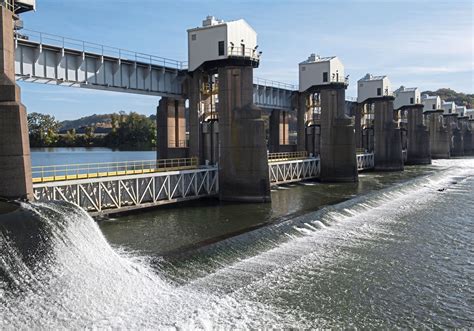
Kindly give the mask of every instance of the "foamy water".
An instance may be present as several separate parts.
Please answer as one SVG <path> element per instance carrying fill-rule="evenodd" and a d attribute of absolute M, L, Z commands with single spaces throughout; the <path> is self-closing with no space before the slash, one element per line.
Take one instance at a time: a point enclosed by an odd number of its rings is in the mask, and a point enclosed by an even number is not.
<path fill-rule="evenodd" d="M 472 298 L 474 238 L 473 225 L 474 159 L 435 161 L 439 172 L 379 191 L 366 194 L 336 205 L 283 222 L 246 233 L 199 250 L 179 260 L 164 260 L 150 266 L 149 257 L 110 246 L 93 220 L 81 210 L 70 204 L 23 204 L 16 223 L 0 222 L 0 298 L 1 328 L 183 328 L 187 329 L 289 327 L 472 327 L 474 314 Z"/>

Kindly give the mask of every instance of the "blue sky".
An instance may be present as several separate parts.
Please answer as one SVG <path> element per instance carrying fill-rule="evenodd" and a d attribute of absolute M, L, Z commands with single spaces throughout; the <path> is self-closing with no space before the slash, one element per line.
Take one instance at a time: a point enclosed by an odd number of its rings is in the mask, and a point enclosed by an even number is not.
<path fill-rule="evenodd" d="M 187 1 L 135 0 L 37 0 L 37 12 L 23 15 L 25 28 L 185 61 L 187 57 L 186 29 L 200 25 L 203 18 L 210 14 L 226 20 L 245 18 L 258 33 L 259 49 L 264 51 L 260 66 L 255 73 L 256 77 L 297 84 L 297 64 L 307 58 L 311 52 L 323 56 L 336 55 L 340 57 L 350 78 L 350 85 L 346 95 L 356 96 L 356 81 L 368 72 L 376 75 L 387 74 L 395 88 L 403 84 L 408 87 L 417 86 L 423 90 L 447 87 L 467 93 L 474 93 L 474 52 L 473 48 L 474 28 L 474 7 L 471 1 L 446 0 L 396 1 L 376 0 L 334 1 L 293 1 L 287 0 L 221 1 L 191 0 Z M 30 113 L 34 111 L 51 114 L 60 120 L 71 119 L 87 115 L 121 111 L 136 111 L 147 115 L 155 113 L 158 98 L 145 96 L 27 83 L 21 83 L 23 101 Z"/>

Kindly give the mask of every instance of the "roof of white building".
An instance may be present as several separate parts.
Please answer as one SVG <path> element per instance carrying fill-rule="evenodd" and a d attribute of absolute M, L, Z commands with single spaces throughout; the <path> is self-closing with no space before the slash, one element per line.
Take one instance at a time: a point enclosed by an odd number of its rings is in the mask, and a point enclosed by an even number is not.
<path fill-rule="evenodd" d="M 308 58 L 308 59 L 300 63 L 301 64 L 306 64 L 320 62 L 326 62 L 336 58 L 336 56 L 322 57 L 318 55 L 314 54 L 311 54 Z"/>
<path fill-rule="evenodd" d="M 194 31 L 207 29 L 212 28 L 216 26 L 222 25 L 226 25 L 237 22 L 242 22 L 248 26 L 251 30 L 255 31 L 244 19 L 240 19 L 229 21 L 225 21 L 221 19 L 217 18 L 213 16 L 207 16 L 205 20 L 202 21 L 202 26 L 188 29 L 187 31 L 190 32 Z"/>
<path fill-rule="evenodd" d="M 395 93 L 400 92 L 413 92 L 417 90 L 418 89 L 417 87 L 409 88 L 405 87 L 402 85 L 401 87 L 394 91 Z"/>
<path fill-rule="evenodd" d="M 422 94 L 422 99 L 437 99 L 440 97 L 436 95 L 434 95 L 433 96 L 426 94 Z"/>
<path fill-rule="evenodd" d="M 382 80 L 387 77 L 386 75 L 380 76 L 374 76 L 368 73 L 358 81 L 367 81 Z"/>

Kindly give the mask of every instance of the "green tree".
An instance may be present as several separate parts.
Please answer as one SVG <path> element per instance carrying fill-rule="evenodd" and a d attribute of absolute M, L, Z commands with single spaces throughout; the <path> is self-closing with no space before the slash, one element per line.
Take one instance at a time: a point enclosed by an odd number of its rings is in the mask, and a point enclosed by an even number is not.
<path fill-rule="evenodd" d="M 155 142 L 156 128 L 155 122 L 151 120 L 147 117 L 134 112 L 128 114 L 121 112 L 112 118 L 112 131 L 105 138 L 105 145 L 112 147 L 145 148 L 153 147 Z"/>
<path fill-rule="evenodd" d="M 61 126 L 59 122 L 52 116 L 44 114 L 34 112 L 29 114 L 28 115 L 28 122 L 30 141 L 30 146 L 37 147 L 52 146 L 56 144 L 59 136 L 58 133 Z"/>
<path fill-rule="evenodd" d="M 73 127 L 73 129 L 68 130 L 64 139 L 67 146 L 75 146 L 76 140 L 77 138 L 76 131 Z"/>
<path fill-rule="evenodd" d="M 95 134 L 94 136 L 95 127 L 94 126 L 87 126 L 85 129 L 85 140 L 87 145 L 93 145 L 94 143 Z"/>

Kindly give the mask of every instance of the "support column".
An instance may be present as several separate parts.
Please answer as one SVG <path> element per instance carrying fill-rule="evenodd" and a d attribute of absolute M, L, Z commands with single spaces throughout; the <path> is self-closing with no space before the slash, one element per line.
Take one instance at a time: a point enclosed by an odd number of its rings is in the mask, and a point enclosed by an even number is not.
<path fill-rule="evenodd" d="M 450 158 L 450 138 L 448 130 L 444 123 L 443 115 L 443 110 L 430 110 L 425 112 L 425 115 L 429 124 L 430 145 L 431 157 L 434 159 L 446 158 Z"/>
<path fill-rule="evenodd" d="M 319 125 L 313 124 L 306 127 L 306 142 L 305 140 L 306 146 L 306 151 L 311 155 L 316 156 L 320 155 L 320 144 L 321 130 L 321 126 Z"/>
<path fill-rule="evenodd" d="M 384 97 L 382 98 L 374 99 L 374 150 L 375 171 L 399 171 L 404 169 L 403 162 L 401 139 L 400 129 L 397 128 L 393 113 L 393 97 Z"/>
<path fill-rule="evenodd" d="M 204 162 L 210 164 L 214 164 L 218 163 L 219 147 L 219 123 L 217 119 L 212 119 L 202 123 L 202 132 L 203 138 L 202 145 L 201 149 L 203 154 Z"/>
<path fill-rule="evenodd" d="M 426 126 L 423 123 L 423 105 L 414 105 L 407 108 L 407 134 L 408 132 L 407 141 L 407 160 L 406 164 L 431 164 L 430 136 Z"/>
<path fill-rule="evenodd" d="M 270 201 L 270 187 L 266 141 L 261 109 L 253 104 L 253 68 L 249 66 L 227 66 L 219 68 L 219 132 L 220 144 L 219 167 L 219 195 L 221 200 L 251 202 L 265 202 Z"/>
<path fill-rule="evenodd" d="M 306 133 L 305 122 L 306 106 L 306 102 L 308 95 L 304 93 L 298 93 L 297 99 L 298 97 L 297 120 L 297 151 L 306 151 Z"/>
<path fill-rule="evenodd" d="M 463 147 L 463 154 L 466 155 L 470 155 L 472 151 L 472 134 L 469 121 L 469 117 L 465 116 L 463 116 L 463 117 L 459 119 L 461 123 L 462 127 Z"/>
<path fill-rule="evenodd" d="M 474 119 L 470 119 L 469 122 L 471 130 L 471 150 L 470 154 L 473 155 L 474 155 Z"/>
<path fill-rule="evenodd" d="M 33 195 L 30 152 L 28 127 L 26 109 L 21 103 L 20 94 L 20 89 L 15 82 L 15 75 L 14 64 L 15 52 L 13 34 L 14 28 L 13 13 L 3 6 L 0 6 L 0 124 L 0 197 L 10 199 L 33 199 Z"/>
<path fill-rule="evenodd" d="M 289 132 L 288 117 L 288 113 L 282 110 L 275 109 L 270 113 L 269 128 L 269 150 L 271 153 L 284 151 L 282 147 L 289 144 Z"/>
<path fill-rule="evenodd" d="M 201 125 L 200 106 L 201 96 L 200 90 L 202 75 L 200 71 L 194 71 L 190 77 L 189 75 L 189 122 L 189 157 L 198 157 L 201 165 L 203 161 L 203 154 L 201 150 L 202 142 L 202 130 Z"/>
<path fill-rule="evenodd" d="M 354 121 L 356 122 L 354 124 L 355 128 L 355 133 L 356 149 L 360 149 L 363 148 L 362 135 L 362 122 L 361 124 L 362 117 L 362 113 L 364 108 L 364 104 L 362 103 L 363 104 L 358 103 L 356 108 Z"/>
<path fill-rule="evenodd" d="M 167 97 L 162 97 L 157 108 L 157 115 L 156 119 L 157 127 L 157 158 L 163 159 L 176 158 L 183 158 L 187 157 L 188 151 L 186 144 L 186 134 L 185 111 L 185 107 L 184 100 L 179 100 Z"/>
<path fill-rule="evenodd" d="M 358 181 L 358 176 L 356 152 L 354 124 L 351 118 L 345 115 L 345 85 L 341 84 L 332 84 L 333 86 L 322 89 L 320 94 L 321 100 L 321 146 L 320 151 L 321 167 L 320 180 L 326 182 L 353 182 Z"/>
<path fill-rule="evenodd" d="M 451 156 L 463 156 L 464 154 L 463 139 L 461 130 L 458 123 L 458 114 L 445 114 L 444 117 L 447 123 L 447 126 L 450 139 L 450 152 Z"/>

